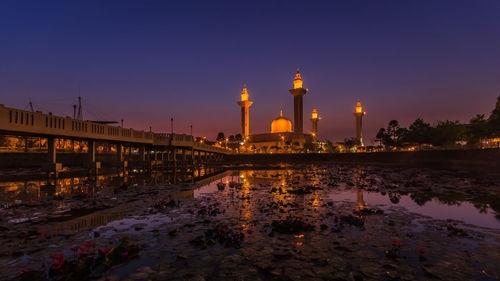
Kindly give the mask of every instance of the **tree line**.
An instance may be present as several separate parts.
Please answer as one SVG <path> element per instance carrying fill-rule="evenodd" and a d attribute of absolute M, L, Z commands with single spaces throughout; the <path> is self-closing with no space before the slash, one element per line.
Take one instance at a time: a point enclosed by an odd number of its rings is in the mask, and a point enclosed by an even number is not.
<path fill-rule="evenodd" d="M 500 137 L 500 97 L 499 95 L 495 107 L 488 118 L 483 114 L 478 114 L 470 120 L 468 124 L 463 124 L 458 121 L 438 121 L 434 126 L 425 122 L 422 118 L 418 118 L 407 128 L 401 126 L 397 120 L 391 120 L 388 124 L 387 128 L 380 128 L 376 136 L 376 140 L 388 150 L 395 149 L 411 145 L 429 145 L 441 147 L 455 147 L 458 142 L 465 142 L 470 148 L 479 147 L 483 141 L 487 139 Z"/>

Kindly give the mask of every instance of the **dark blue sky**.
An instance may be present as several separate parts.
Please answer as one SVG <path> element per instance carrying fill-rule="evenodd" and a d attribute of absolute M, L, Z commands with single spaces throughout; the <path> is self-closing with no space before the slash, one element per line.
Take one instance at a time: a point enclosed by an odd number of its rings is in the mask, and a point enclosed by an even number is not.
<path fill-rule="evenodd" d="M 354 103 L 359 97 L 366 109 L 364 138 L 369 143 L 379 128 L 395 118 L 405 125 L 420 116 L 429 122 L 448 119 L 465 122 L 478 113 L 490 113 L 500 92 L 500 0 L 402 1 L 261 1 L 38 1 L 5 0 L 0 2 L 0 104 L 26 109 L 30 97 L 37 110 L 70 116 L 80 87 L 86 119 L 125 119 L 125 127 L 146 129 L 152 126 L 154 131 L 169 131 L 171 115 L 175 120 L 175 132 L 189 132 L 189 125 L 193 124 L 195 134 L 214 138 L 218 130 L 229 134 L 238 133 L 240 112 L 237 104 L 243 83 L 247 83 L 253 105 L 251 109 L 251 133 L 268 132 L 271 120 L 283 109 L 285 116 L 292 120 L 293 99 L 288 92 L 296 69 L 300 67 L 305 85 L 311 91 L 304 98 L 305 130 L 310 131 L 309 117 L 313 107 L 317 107 L 320 115 L 320 138 L 338 141 L 354 135 Z"/>

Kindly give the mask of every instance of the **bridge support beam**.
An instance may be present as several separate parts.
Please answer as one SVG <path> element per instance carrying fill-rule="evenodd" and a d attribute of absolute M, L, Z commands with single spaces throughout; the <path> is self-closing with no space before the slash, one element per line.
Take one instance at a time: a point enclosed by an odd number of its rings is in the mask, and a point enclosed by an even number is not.
<path fill-rule="evenodd" d="M 174 148 L 176 147 L 172 148 L 172 156 L 174 169 L 178 168 L 177 167 L 177 157 L 176 148 Z"/>
<path fill-rule="evenodd" d="M 124 157 L 123 146 L 122 144 L 118 144 L 116 145 L 117 155 L 117 160 L 120 164 L 121 163 L 124 161 Z"/>
<path fill-rule="evenodd" d="M 91 172 L 95 172 L 97 175 L 97 171 L 101 168 L 100 162 L 97 162 L 96 159 L 96 144 L 95 140 L 89 140 L 88 143 L 87 148 L 88 146 L 88 165 Z"/>
<path fill-rule="evenodd" d="M 182 165 L 185 166 L 187 165 L 187 155 L 186 151 L 187 152 L 185 148 L 183 148 L 182 151 L 182 163 L 183 161 Z"/>
<path fill-rule="evenodd" d="M 46 169 L 49 173 L 54 172 L 57 177 L 58 172 L 62 169 L 62 165 L 61 163 L 57 163 L 56 148 L 55 138 L 51 137 L 47 139 L 48 147 L 48 159 L 47 157 L 48 162 L 46 165 Z"/>
<path fill-rule="evenodd" d="M 55 138 L 48 138 L 47 142 L 48 144 L 48 163 L 51 165 L 55 165 L 56 163 L 56 151 Z"/>
<path fill-rule="evenodd" d="M 117 161 L 120 169 L 124 169 L 124 172 L 128 165 L 127 161 L 125 161 L 125 149 L 123 145 L 122 144 L 118 144 L 116 145 L 117 155 Z"/>
<path fill-rule="evenodd" d="M 141 145 L 139 148 L 139 161 L 144 162 L 146 160 L 145 157 L 145 145 Z"/>

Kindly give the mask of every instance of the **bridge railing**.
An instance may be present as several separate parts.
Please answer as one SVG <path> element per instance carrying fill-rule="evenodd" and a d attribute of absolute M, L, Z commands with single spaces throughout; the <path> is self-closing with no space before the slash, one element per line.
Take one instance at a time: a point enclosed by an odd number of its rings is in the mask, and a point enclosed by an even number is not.
<path fill-rule="evenodd" d="M 76 120 L 70 117 L 62 117 L 49 114 L 44 114 L 40 112 L 33 112 L 6 107 L 0 103 L 0 132 L 15 133 L 19 133 L 33 135 L 73 138 L 78 139 L 88 139 L 135 143 L 140 144 L 191 147 L 207 151 L 222 153 L 227 153 L 227 150 L 202 143 L 195 142 L 193 136 L 184 134 L 176 134 L 154 133 L 119 127 L 96 123 L 91 121 L 86 121 Z"/>
<path fill-rule="evenodd" d="M 152 144 L 152 133 L 101 124 L 89 121 L 76 120 L 70 117 L 62 117 L 49 114 L 44 114 L 40 112 L 32 112 L 6 107 L 0 104 L 0 131 L 41 135 L 47 136 L 91 139 L 99 139 L 113 141 L 118 141 L 148 144 Z"/>

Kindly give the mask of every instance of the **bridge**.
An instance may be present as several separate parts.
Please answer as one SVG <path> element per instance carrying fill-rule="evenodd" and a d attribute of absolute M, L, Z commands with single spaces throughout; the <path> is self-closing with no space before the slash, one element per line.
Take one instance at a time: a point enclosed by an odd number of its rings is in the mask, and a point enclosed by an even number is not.
<path fill-rule="evenodd" d="M 96 161 L 96 142 L 110 143 L 116 146 L 117 162 L 126 168 L 125 151 L 127 147 L 130 155 L 132 149 L 138 150 L 139 160 L 150 167 L 191 163 L 202 163 L 222 161 L 224 155 L 231 153 L 230 150 L 195 141 L 192 135 L 158 133 L 148 132 L 108 125 L 90 121 L 77 120 L 73 118 L 57 116 L 40 112 L 34 112 L 6 107 L 0 103 L 0 134 L 47 138 L 47 162 L 44 166 L 53 171 L 61 170 L 62 166 L 57 160 L 56 139 L 87 141 L 88 166 L 92 168 L 100 168 L 100 163 Z"/>

